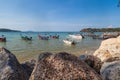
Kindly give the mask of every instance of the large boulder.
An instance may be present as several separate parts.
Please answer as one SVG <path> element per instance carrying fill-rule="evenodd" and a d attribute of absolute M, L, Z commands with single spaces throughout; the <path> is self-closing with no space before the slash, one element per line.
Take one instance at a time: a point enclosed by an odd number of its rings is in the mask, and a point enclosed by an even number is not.
<path fill-rule="evenodd" d="M 96 72 L 90 67 L 85 63 L 83 61 L 79 60 L 79 58 L 71 54 L 65 53 L 66 52 L 62 52 L 57 54 L 47 53 L 41 53 L 39 56 L 38 60 L 34 69 L 29 80 L 102 80 L 99 74 Z"/>
<path fill-rule="evenodd" d="M 14 55 L 9 51 L 4 48 L 0 48 L 0 80 L 28 80 L 29 79 L 28 75 L 19 63 L 15 56 L 16 55 Z"/>
<path fill-rule="evenodd" d="M 100 73 L 100 71 L 102 64 L 101 60 L 95 56 L 91 55 L 80 55 L 80 60 L 85 62 L 86 63 L 97 72 Z"/>
<path fill-rule="evenodd" d="M 120 80 L 120 60 L 116 60 L 118 61 L 109 62 L 105 62 L 102 67 L 100 71 L 100 72 L 102 76 L 103 80 Z"/>
<path fill-rule="evenodd" d="M 112 57 L 114 57 L 112 58 L 116 57 L 120 58 L 120 36 L 116 38 L 113 38 L 109 39 L 102 41 L 102 42 L 99 48 L 100 49 L 97 49 L 93 55 L 96 56 L 102 60 L 100 61 L 104 61 L 103 62 Z"/>

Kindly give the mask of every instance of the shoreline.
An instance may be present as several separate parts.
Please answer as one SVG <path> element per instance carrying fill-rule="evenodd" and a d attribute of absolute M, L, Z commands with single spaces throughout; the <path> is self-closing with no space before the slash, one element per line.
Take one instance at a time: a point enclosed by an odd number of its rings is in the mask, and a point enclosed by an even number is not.
<path fill-rule="evenodd" d="M 60 52 L 56 53 L 46 52 L 40 53 L 38 54 L 36 59 L 33 59 L 33 56 L 30 57 L 32 57 L 31 60 L 29 60 L 22 62 L 19 61 L 17 56 L 16 56 L 8 50 L 4 48 L 1 48 L 0 51 L 0 65 L 4 67 L 2 67 L 0 68 L 1 72 L 0 73 L 7 80 L 33 80 L 50 79 L 50 80 L 57 79 L 63 79 L 67 80 L 72 79 L 82 79 L 89 80 L 87 79 L 96 80 L 108 80 L 106 79 L 115 80 L 119 80 L 120 78 L 119 71 L 120 73 L 120 53 L 117 52 L 120 52 L 120 36 L 116 38 L 112 38 L 102 41 L 101 44 L 97 50 L 92 54 L 82 54 L 77 56 L 74 54 L 66 52 Z M 1 80 L 3 78 L 1 77 L 0 77 Z M 23 59 L 22 55 L 21 58 Z M 14 72 L 15 74 L 15 75 L 13 74 Z M 12 79 L 9 78 L 13 77 L 12 78 Z M 26 57 L 28 56 L 23 56 Z M 7 71 L 6 69 L 7 67 Z M 5 75 L 4 73 L 5 71 Z M 7 77 L 6 75 L 7 73 Z M 113 75 L 114 74 L 116 75 Z"/>
<path fill-rule="evenodd" d="M 44 51 L 38 51 L 28 52 L 30 54 L 27 54 L 27 52 L 24 52 L 16 53 L 15 51 L 11 51 L 13 54 L 14 52 L 14 54 L 18 59 L 18 60 L 20 63 L 31 60 L 31 59 L 35 59 L 36 60 L 37 59 L 39 54 L 42 53 L 46 52 Z M 74 55 L 77 56 L 84 55 L 82 54 L 92 55 L 96 49 L 92 50 L 88 50 L 90 51 L 84 50 L 80 51 L 82 50 L 74 52 L 75 51 L 70 52 L 72 51 L 46 51 L 49 52 L 56 54 L 60 52 L 66 52 Z"/>

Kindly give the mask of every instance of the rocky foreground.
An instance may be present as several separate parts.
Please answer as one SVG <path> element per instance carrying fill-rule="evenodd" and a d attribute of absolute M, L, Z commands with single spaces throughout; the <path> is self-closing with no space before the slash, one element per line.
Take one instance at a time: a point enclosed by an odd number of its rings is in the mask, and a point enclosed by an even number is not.
<path fill-rule="evenodd" d="M 74 55 L 64 52 L 56 53 L 58 54 L 53 54 L 48 52 L 44 53 L 42 53 L 39 55 L 37 60 L 33 60 L 20 64 L 14 54 L 13 54 L 9 51 L 7 49 L 3 48 L 0 49 L 0 80 L 120 80 L 120 37 L 116 38 L 113 38 L 103 41 L 101 45 L 98 50 L 97 49 L 93 55 L 82 55 L 78 57 Z"/>

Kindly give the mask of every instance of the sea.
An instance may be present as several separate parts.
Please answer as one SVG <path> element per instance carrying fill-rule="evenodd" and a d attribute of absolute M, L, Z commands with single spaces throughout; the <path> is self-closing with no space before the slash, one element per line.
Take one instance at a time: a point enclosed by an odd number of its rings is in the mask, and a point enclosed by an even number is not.
<path fill-rule="evenodd" d="M 71 54 L 73 54 L 77 56 L 79 56 L 83 54 L 93 54 L 96 49 L 98 49 L 101 42 L 101 40 L 97 40 L 93 39 L 90 37 L 86 37 L 83 39 L 75 41 L 78 43 L 75 45 L 68 45 L 63 42 L 64 39 L 69 38 L 70 38 L 69 35 L 72 34 L 82 34 L 79 32 L 0 32 L 0 36 L 4 35 L 6 37 L 7 41 L 5 42 L 0 42 L 0 47 L 4 47 L 9 50 L 15 55 L 20 62 L 29 61 L 27 60 L 33 59 L 37 59 L 38 55 L 44 52 L 50 52 L 55 54 L 56 53 L 63 52 L 67 52 Z M 41 41 L 38 37 L 39 33 L 41 35 L 56 35 L 56 34 L 60 36 L 60 38 L 58 39 L 42 40 Z M 31 41 L 26 41 L 21 39 L 21 35 L 26 36 L 32 37 L 33 40 Z"/>

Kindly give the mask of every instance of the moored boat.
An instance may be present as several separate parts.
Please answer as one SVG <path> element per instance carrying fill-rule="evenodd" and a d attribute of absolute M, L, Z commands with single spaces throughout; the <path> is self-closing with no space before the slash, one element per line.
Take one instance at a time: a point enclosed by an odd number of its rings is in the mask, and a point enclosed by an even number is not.
<path fill-rule="evenodd" d="M 66 44 L 73 45 L 77 44 L 74 42 L 76 41 L 71 41 L 67 39 L 62 41 Z"/>
<path fill-rule="evenodd" d="M 0 42 L 6 42 L 6 36 L 5 38 L 3 34 L 1 38 L 0 36 Z"/>
<path fill-rule="evenodd" d="M 80 39 L 84 38 L 82 35 L 78 34 L 76 35 L 69 35 L 69 37 L 76 39 Z"/>
<path fill-rule="evenodd" d="M 0 42 L 6 42 L 6 38 L 4 37 L 5 38 L 1 37 L 0 38 Z"/>
<path fill-rule="evenodd" d="M 39 39 L 44 40 L 49 40 L 49 37 L 47 36 L 38 35 Z"/>
<path fill-rule="evenodd" d="M 101 35 L 91 37 L 94 39 L 99 39 L 103 40 L 111 38 L 115 38 L 119 36 L 120 34 L 116 33 L 104 33 Z"/>
<path fill-rule="evenodd" d="M 32 39 L 32 37 L 25 36 L 21 36 L 21 39 L 24 40 L 31 41 Z"/>
<path fill-rule="evenodd" d="M 59 39 L 59 35 L 53 35 L 55 36 L 50 35 L 50 38 L 57 39 Z"/>

